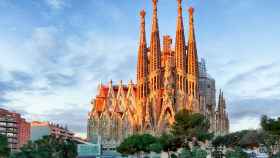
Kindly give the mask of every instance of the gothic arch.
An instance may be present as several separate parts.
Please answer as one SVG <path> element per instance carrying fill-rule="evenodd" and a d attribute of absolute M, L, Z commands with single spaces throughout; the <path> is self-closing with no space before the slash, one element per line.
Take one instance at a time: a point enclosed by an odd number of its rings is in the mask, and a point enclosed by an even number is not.
<path fill-rule="evenodd" d="M 158 127 L 159 131 L 161 131 L 165 129 L 165 127 L 169 127 L 167 126 L 173 124 L 175 115 L 174 110 L 171 108 L 173 107 L 167 106 L 166 107 L 165 106 L 161 112 L 158 123 Z"/>

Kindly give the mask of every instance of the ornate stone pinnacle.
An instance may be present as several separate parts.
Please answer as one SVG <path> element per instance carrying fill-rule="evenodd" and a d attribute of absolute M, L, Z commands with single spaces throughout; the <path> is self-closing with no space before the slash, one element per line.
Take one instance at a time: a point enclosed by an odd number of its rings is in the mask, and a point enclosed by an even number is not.
<path fill-rule="evenodd" d="M 182 3 L 182 0 L 177 0 L 177 1 L 179 5 L 180 7 Z"/>
<path fill-rule="evenodd" d="M 194 8 L 192 7 L 190 7 L 188 11 L 189 11 L 189 17 L 190 17 L 189 21 L 192 26 L 193 24 L 193 20 Z"/>
<path fill-rule="evenodd" d="M 178 4 L 178 12 L 181 17 L 182 14 L 182 0 L 177 0 Z"/>
<path fill-rule="evenodd" d="M 141 18 L 145 18 L 146 13 L 144 9 L 140 11 L 140 14 Z"/>
<path fill-rule="evenodd" d="M 154 10 L 157 6 L 157 4 L 158 0 L 152 0 L 153 4 L 153 5 Z"/>
<path fill-rule="evenodd" d="M 194 11 L 194 8 L 192 7 L 190 7 L 189 10 L 190 15 L 193 15 Z"/>

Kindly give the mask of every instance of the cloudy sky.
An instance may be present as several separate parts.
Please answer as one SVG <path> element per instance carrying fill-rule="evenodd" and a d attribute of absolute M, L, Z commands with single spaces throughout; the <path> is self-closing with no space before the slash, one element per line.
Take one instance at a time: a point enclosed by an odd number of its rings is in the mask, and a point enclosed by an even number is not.
<path fill-rule="evenodd" d="M 29 120 L 51 121 L 64 124 L 68 124 L 69 128 L 80 134 L 85 134 L 87 114 L 91 107 L 89 102 L 96 93 L 97 86 L 100 80 L 106 84 L 111 78 L 116 82 L 121 79 L 127 81 L 135 78 L 139 21 L 139 11 L 144 7 L 147 12 L 147 32 L 150 31 L 151 4 L 150 0 L 49 0 L 0 0 L 0 106 L 21 113 Z M 279 8 L 280 2 L 273 0 L 188 0 L 188 4 L 184 0 L 184 19 L 186 24 L 187 18 L 186 8 L 191 5 L 196 8 L 195 19 L 199 56 L 206 59 L 208 71 L 216 80 L 217 89 L 222 88 L 226 96 L 232 131 L 249 128 L 258 128 L 259 118 L 263 113 L 272 116 L 280 116 L 280 61 L 280 15 Z M 167 34 L 174 37 L 176 20 L 176 0 L 159 0 L 159 24 L 161 36 Z"/>

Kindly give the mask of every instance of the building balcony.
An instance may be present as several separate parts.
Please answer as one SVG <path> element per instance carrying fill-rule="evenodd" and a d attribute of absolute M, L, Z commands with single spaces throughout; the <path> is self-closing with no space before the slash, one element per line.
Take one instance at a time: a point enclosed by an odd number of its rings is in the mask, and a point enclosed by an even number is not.
<path fill-rule="evenodd" d="M 17 124 L 8 124 L 10 123 L 6 124 L 1 124 L 0 122 L 0 127 L 7 127 L 18 128 Z"/>
<path fill-rule="evenodd" d="M 16 123 L 17 122 L 16 119 L 12 118 L 0 118 L 0 123 L 3 122 L 7 122 Z"/>

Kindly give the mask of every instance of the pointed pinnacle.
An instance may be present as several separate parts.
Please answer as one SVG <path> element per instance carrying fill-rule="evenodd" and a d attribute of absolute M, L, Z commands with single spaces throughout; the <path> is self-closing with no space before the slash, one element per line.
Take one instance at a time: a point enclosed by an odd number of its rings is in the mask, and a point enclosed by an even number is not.
<path fill-rule="evenodd" d="M 140 11 L 140 14 L 141 18 L 145 18 L 146 13 L 144 9 Z"/>
<path fill-rule="evenodd" d="M 179 16 L 182 16 L 182 0 L 177 0 L 178 4 L 178 10 Z"/>
<path fill-rule="evenodd" d="M 182 4 L 182 0 L 177 0 L 179 6 L 183 5 Z"/>
<path fill-rule="evenodd" d="M 195 11 L 193 7 L 190 7 L 188 10 L 191 16 L 192 14 L 193 16 L 194 11 Z"/>
<path fill-rule="evenodd" d="M 153 4 L 154 9 L 157 5 L 158 0 L 152 0 Z"/>

